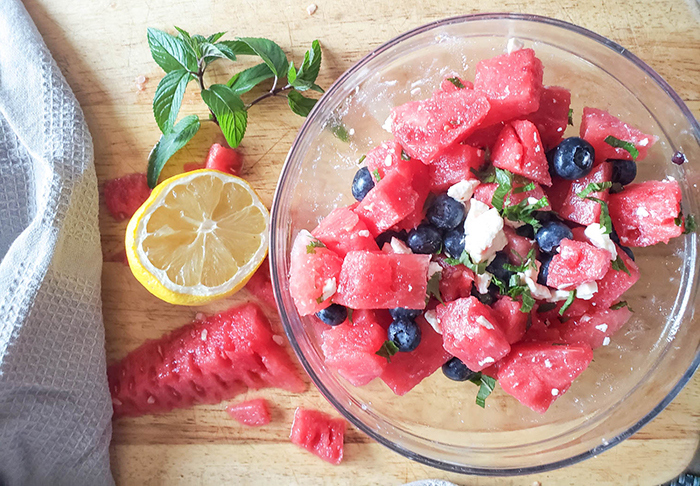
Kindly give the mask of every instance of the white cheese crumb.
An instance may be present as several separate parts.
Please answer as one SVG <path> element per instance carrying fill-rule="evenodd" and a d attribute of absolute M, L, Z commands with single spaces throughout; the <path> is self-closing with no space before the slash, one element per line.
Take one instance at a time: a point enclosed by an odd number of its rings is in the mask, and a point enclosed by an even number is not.
<path fill-rule="evenodd" d="M 316 4 L 310 4 L 306 9 L 308 15 L 310 16 L 314 14 L 317 10 L 317 8 L 318 8 Z"/>
<path fill-rule="evenodd" d="M 155 401 L 155 397 L 151 396 L 149 396 L 147 400 L 147 403 L 150 404 L 154 404 L 156 400 Z"/>
<path fill-rule="evenodd" d="M 442 273 L 442 267 L 436 262 L 430 262 L 429 267 L 428 265 L 427 275 L 428 281 L 434 274 L 441 273 Z"/>
<path fill-rule="evenodd" d="M 466 204 L 472 197 L 476 188 L 480 185 L 480 181 L 476 179 L 467 179 L 459 182 L 453 185 L 448 189 L 447 194 L 450 197 L 464 204 Z"/>
<path fill-rule="evenodd" d="M 393 114 L 388 117 L 387 118 L 382 126 L 382 128 L 386 131 L 390 133 L 392 133 L 393 118 Z"/>
<path fill-rule="evenodd" d="M 491 330 L 495 329 L 492 323 L 487 320 L 484 316 L 481 315 L 476 318 L 476 323 L 487 329 Z"/>
<path fill-rule="evenodd" d="M 551 292 L 551 298 L 546 300 L 548 300 L 548 302 L 556 302 L 563 301 L 567 300 L 570 294 L 570 292 L 569 291 L 559 290 L 555 290 Z"/>
<path fill-rule="evenodd" d="M 508 54 L 512 54 L 511 53 L 521 49 L 524 47 L 524 43 L 519 39 L 515 38 L 509 38 L 507 42 L 507 44 L 506 49 Z"/>
<path fill-rule="evenodd" d="M 537 276 L 538 272 L 535 268 L 529 267 L 523 272 L 519 272 L 518 274 L 522 283 L 528 286 L 528 287 L 533 298 L 540 300 L 547 300 L 552 298 L 552 294 L 549 288 L 537 283 Z"/>
<path fill-rule="evenodd" d="M 493 275 L 486 271 L 481 274 L 476 274 L 476 281 L 477 289 L 479 293 L 484 294 L 488 293 L 488 288 L 491 282 Z"/>
<path fill-rule="evenodd" d="M 388 154 L 385 159 L 384 164 L 385 166 L 390 167 L 392 164 L 393 160 L 391 154 Z"/>
<path fill-rule="evenodd" d="M 537 198 L 530 196 L 529 195 L 528 200 L 527 198 L 528 204 L 532 205 L 536 204 L 539 200 Z"/>
<path fill-rule="evenodd" d="M 331 278 L 326 280 L 322 289 L 322 301 L 325 301 L 332 297 L 336 293 L 337 287 L 335 276 Z"/>
<path fill-rule="evenodd" d="M 442 334 L 441 327 L 439 321 L 437 317 L 437 313 L 435 309 L 431 309 L 424 312 L 424 318 L 438 334 Z"/>
<path fill-rule="evenodd" d="M 553 388 L 551 391 L 552 396 L 557 396 L 559 394 L 559 390 L 557 388 Z"/>
<path fill-rule="evenodd" d="M 395 237 L 392 237 L 390 243 L 393 253 L 398 254 L 413 254 L 412 250 L 402 241 Z M 439 268 L 439 264 L 435 263 L 437 264 Z"/>
<path fill-rule="evenodd" d="M 608 328 L 608 325 L 606 324 L 602 324 L 594 327 L 601 332 L 606 332 Z"/>
<path fill-rule="evenodd" d="M 647 217 L 649 216 L 649 212 L 643 207 L 638 207 L 636 211 L 637 216 L 642 217 Z"/>
<path fill-rule="evenodd" d="M 364 237 L 368 237 L 370 236 L 370 232 L 367 230 L 360 230 L 358 233 L 359 236 Z"/>
<path fill-rule="evenodd" d="M 284 338 L 281 336 L 276 334 L 272 336 L 273 341 L 277 344 L 281 346 L 284 345 Z"/>
<path fill-rule="evenodd" d="M 469 203 L 470 208 L 464 224 L 465 232 L 465 249 L 475 263 L 479 263 L 487 260 L 492 257 L 506 246 L 507 239 L 503 231 L 504 222 L 498 212 L 495 208 L 489 208 L 487 205 L 476 199 L 472 198 Z"/>
<path fill-rule="evenodd" d="M 348 133 L 350 136 L 354 135 L 355 131 L 355 129 L 354 128 L 350 128 L 348 131 Z"/>
<path fill-rule="evenodd" d="M 201 334 L 201 339 L 202 341 L 206 341 L 208 334 L 208 333 L 207 329 L 204 329 Z"/>
<path fill-rule="evenodd" d="M 649 142 L 649 139 L 647 138 L 645 138 L 638 142 L 638 145 L 643 146 L 647 146 Z"/>
<path fill-rule="evenodd" d="M 609 345 L 610 341 L 610 338 L 606 336 L 603 341 L 602 344 L 604 346 L 605 346 Z"/>
<path fill-rule="evenodd" d="M 494 363 L 495 361 L 496 360 L 492 357 L 487 357 L 482 360 L 478 362 L 479 366 L 483 366 L 486 364 Z"/>
<path fill-rule="evenodd" d="M 576 288 L 576 297 L 584 300 L 588 300 L 592 299 L 593 295 L 598 291 L 598 287 L 597 282 L 593 281 L 591 282 L 587 282 L 580 285 Z"/>
<path fill-rule="evenodd" d="M 604 233 L 605 229 L 598 223 L 589 224 L 584 231 L 585 235 L 591 243 L 597 248 L 607 250 L 611 255 L 611 260 L 614 261 L 617 257 L 617 252 L 615 243 L 611 240 L 610 235 Z"/>
<path fill-rule="evenodd" d="M 552 364 L 550 360 L 549 359 L 545 359 L 545 367 L 548 368 L 552 368 Z"/>

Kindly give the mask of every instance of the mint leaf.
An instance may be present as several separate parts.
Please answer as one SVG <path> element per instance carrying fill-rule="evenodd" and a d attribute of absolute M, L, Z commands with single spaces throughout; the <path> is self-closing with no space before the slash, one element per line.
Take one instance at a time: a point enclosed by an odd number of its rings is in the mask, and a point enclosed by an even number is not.
<path fill-rule="evenodd" d="M 152 56 L 155 62 L 167 73 L 176 70 L 183 69 L 194 73 L 198 71 L 197 61 L 195 53 L 189 45 L 182 39 L 171 35 L 158 29 L 147 28 L 147 37 Z"/>
<path fill-rule="evenodd" d="M 317 239 L 313 239 L 307 244 L 306 248 L 307 254 L 314 254 L 316 253 L 315 248 L 326 248 L 326 246 L 324 243 Z"/>
<path fill-rule="evenodd" d="M 685 227 L 683 233 L 683 234 L 687 234 L 695 232 L 697 229 L 697 224 L 695 219 L 695 215 L 690 214 L 685 217 Z"/>
<path fill-rule="evenodd" d="M 503 207 L 502 216 L 507 219 L 513 221 L 520 221 L 532 226 L 534 231 L 536 232 L 541 228 L 541 224 L 538 219 L 534 216 L 535 212 L 548 206 L 549 206 L 549 201 L 545 195 L 536 202 L 532 204 L 530 204 L 527 198 L 515 205 Z"/>
<path fill-rule="evenodd" d="M 632 160 L 636 160 L 639 156 L 639 152 L 635 145 L 631 142 L 621 140 L 613 136 L 607 136 L 604 140 L 604 142 L 613 147 L 617 148 L 621 148 L 628 152 L 632 158 Z"/>
<path fill-rule="evenodd" d="M 269 39 L 259 38 L 241 37 L 236 40 L 244 43 L 262 59 L 268 66 L 275 76 L 280 77 L 286 76 L 288 69 L 288 61 L 286 55 L 279 45 Z"/>
<path fill-rule="evenodd" d="M 303 91 L 311 89 L 315 86 L 315 81 L 318 76 L 322 57 L 320 44 L 318 40 L 314 40 L 310 49 L 305 54 L 304 60 L 295 75 L 293 80 L 288 77 L 288 83 L 290 84 L 299 91 Z M 322 88 L 319 92 L 323 92 Z"/>
<path fill-rule="evenodd" d="M 221 41 L 214 44 L 229 60 L 234 61 L 236 60 L 237 55 L 256 55 L 256 52 L 252 49 L 245 43 L 241 41 L 237 40 L 229 41 Z"/>
<path fill-rule="evenodd" d="M 620 301 L 610 306 L 611 311 L 612 310 L 616 310 L 620 309 L 624 307 L 628 307 L 628 310 L 629 308 L 631 312 L 631 309 L 626 301 Z"/>
<path fill-rule="evenodd" d="M 211 110 L 216 118 L 227 142 L 231 148 L 236 148 L 240 143 L 245 133 L 247 125 L 247 112 L 243 103 L 239 96 L 234 93 L 227 85 L 215 84 L 208 89 L 203 90 L 201 94 L 204 101 Z"/>
<path fill-rule="evenodd" d="M 492 183 L 496 181 L 494 166 L 488 163 L 484 168 L 478 170 L 470 167 L 470 172 L 482 183 Z"/>
<path fill-rule="evenodd" d="M 168 72 L 160 81 L 156 90 L 153 101 L 153 113 L 156 121 L 162 133 L 166 133 L 172 130 L 178 115 L 187 85 L 194 78 L 190 72 L 184 69 L 179 69 Z"/>
<path fill-rule="evenodd" d="M 618 255 L 616 259 L 612 262 L 612 269 L 618 271 L 624 271 L 627 275 L 631 276 L 631 274 L 629 270 L 620 255 Z"/>
<path fill-rule="evenodd" d="M 586 199 L 599 203 L 601 207 L 600 221 L 600 225 L 604 228 L 603 234 L 611 234 L 613 228 L 612 221 L 609 214 L 609 209 L 607 203 L 597 198 L 588 196 Z"/>
<path fill-rule="evenodd" d="M 479 372 L 472 376 L 469 380 L 470 381 L 480 387 L 476 397 L 475 403 L 480 407 L 485 408 L 485 401 L 495 388 L 496 383 L 495 379 Z"/>
<path fill-rule="evenodd" d="M 363 154 L 358 161 L 358 165 L 362 164 L 366 158 L 366 155 Z"/>
<path fill-rule="evenodd" d="M 533 308 L 536 302 L 536 301 L 532 296 L 530 292 L 529 287 L 521 293 L 522 299 L 521 306 L 519 310 L 523 313 L 530 313 Z"/>
<path fill-rule="evenodd" d="M 148 186 L 153 189 L 157 184 L 158 179 L 164 165 L 172 156 L 191 140 L 200 128 L 200 123 L 199 118 L 195 115 L 189 115 L 178 122 L 171 131 L 161 136 L 149 155 L 148 163 L 147 176 Z"/>
<path fill-rule="evenodd" d="M 574 301 L 576 297 L 576 290 L 572 290 L 571 292 L 570 290 L 569 296 L 559 311 L 559 315 L 562 316 L 565 312 L 572 304 Z"/>
<path fill-rule="evenodd" d="M 394 356 L 399 350 L 398 346 L 391 340 L 386 340 L 375 354 L 379 356 L 383 357 L 387 359 L 388 363 L 391 363 L 391 356 Z"/>
<path fill-rule="evenodd" d="M 210 43 L 215 43 L 227 32 L 220 32 L 213 34 L 208 37 L 207 37 L 206 41 Z"/>
<path fill-rule="evenodd" d="M 411 160 L 411 158 L 402 148 L 401 154 L 400 156 L 401 160 L 407 161 Z"/>
<path fill-rule="evenodd" d="M 347 129 L 343 123 L 337 120 L 333 119 L 326 126 L 338 139 L 344 142 L 349 143 L 350 135 Z"/>
<path fill-rule="evenodd" d="M 188 32 L 176 26 L 174 28 L 178 31 L 179 35 L 178 37 L 184 41 L 192 50 L 196 57 L 201 57 L 201 50 L 199 46 L 201 44 L 197 40 L 192 38 Z"/>
<path fill-rule="evenodd" d="M 293 90 L 288 93 L 288 104 L 292 111 L 296 114 L 303 117 L 307 117 L 317 102 L 317 100 L 315 99 L 305 97 L 297 91 Z"/>
<path fill-rule="evenodd" d="M 507 196 L 512 189 L 513 174 L 508 171 L 499 168 L 495 168 L 495 178 L 498 185 L 492 197 L 492 204 L 501 214 Z"/>
<path fill-rule="evenodd" d="M 573 110 L 571 107 L 568 111 L 568 125 L 572 126 L 574 125 L 573 118 Z"/>
<path fill-rule="evenodd" d="M 441 272 L 435 272 L 430 278 L 427 283 L 426 300 L 426 306 L 432 296 L 436 297 L 438 301 L 442 304 L 444 304 L 444 302 L 440 292 L 440 286 Z"/>
<path fill-rule="evenodd" d="M 534 182 L 530 182 L 522 186 L 514 187 L 511 193 L 515 194 L 532 191 L 535 190 L 536 187 Z"/>
<path fill-rule="evenodd" d="M 287 75 L 287 80 L 290 85 L 293 85 L 294 81 L 295 81 L 297 76 L 297 72 L 293 62 L 292 60 L 289 64 Z"/>
<path fill-rule="evenodd" d="M 379 182 L 381 179 L 380 173 L 379 173 L 378 169 L 374 169 L 372 172 L 372 173 L 374 177 L 376 182 Z"/>
<path fill-rule="evenodd" d="M 485 272 L 488 262 L 486 261 L 481 262 L 478 264 L 473 263 L 467 251 L 464 249 L 459 259 L 449 258 L 445 260 L 449 265 L 455 266 L 461 264 L 465 266 L 474 272 L 478 274 L 482 274 Z"/>
<path fill-rule="evenodd" d="M 583 191 L 577 193 L 577 196 L 584 199 L 588 197 L 591 193 L 596 192 L 600 192 L 604 190 L 612 187 L 613 183 L 609 181 L 599 183 L 589 183 Z"/>
<path fill-rule="evenodd" d="M 270 69 L 265 63 L 262 63 L 237 73 L 229 80 L 227 84 L 236 95 L 241 95 L 249 91 L 261 82 L 274 77 L 274 73 Z"/>
<path fill-rule="evenodd" d="M 353 324 L 353 317 L 354 309 L 348 307 L 347 310 L 348 322 L 352 324 Z"/>
<path fill-rule="evenodd" d="M 520 255 L 514 250 L 512 250 L 515 255 L 518 256 L 521 262 L 520 265 L 514 265 L 507 263 L 503 265 L 503 268 L 508 271 L 515 273 L 525 272 L 528 268 L 532 267 L 536 269 L 535 256 L 535 251 L 534 247 L 529 250 L 528 254 L 524 258 Z"/>
<path fill-rule="evenodd" d="M 454 85 L 456 87 L 460 89 L 465 89 L 465 85 L 463 84 L 459 78 L 455 77 L 454 77 L 447 78 L 447 82 L 448 81 Z"/>

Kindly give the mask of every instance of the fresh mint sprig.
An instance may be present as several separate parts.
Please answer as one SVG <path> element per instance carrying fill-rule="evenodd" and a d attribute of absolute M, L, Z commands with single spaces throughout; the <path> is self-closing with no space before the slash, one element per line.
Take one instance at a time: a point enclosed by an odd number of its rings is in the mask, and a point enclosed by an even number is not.
<path fill-rule="evenodd" d="M 177 36 L 152 28 L 147 30 L 147 38 L 153 59 L 166 73 L 159 83 L 153 99 L 153 114 L 162 136 L 149 155 L 147 179 L 148 184 L 152 189 L 156 185 L 162 169 L 167 161 L 193 138 L 201 126 L 201 121 L 198 115 L 189 115 L 178 122 L 178 116 L 186 90 L 190 82 L 197 81 L 202 99 L 209 110 L 208 120 L 219 126 L 229 146 L 235 148 L 240 144 L 245 134 L 248 122 L 248 112 L 252 106 L 268 98 L 276 96 L 286 96 L 289 107 L 296 114 L 306 117 L 318 101 L 301 93 L 310 90 L 323 93 L 323 89 L 316 84 L 322 57 L 320 43 L 315 39 L 298 68 L 288 58 L 279 45 L 269 39 L 246 37 L 221 41 L 224 31 L 209 36 L 193 35 L 176 26 Z M 219 59 L 234 61 L 241 55 L 259 57 L 263 62 L 234 74 L 226 84 L 205 85 L 204 76 L 208 66 Z M 270 78 L 274 81 L 267 92 L 247 102 L 240 97 Z"/>
<path fill-rule="evenodd" d="M 475 402 L 479 407 L 485 408 L 485 401 L 495 388 L 496 383 L 496 379 L 481 373 L 482 372 L 478 372 L 470 378 L 469 377 L 469 381 L 480 387 L 477 394 Z"/>
<path fill-rule="evenodd" d="M 610 135 L 605 138 L 604 141 L 607 144 L 615 148 L 621 148 L 628 152 L 634 162 L 639 156 L 639 152 L 634 143 L 627 141 L 621 140 L 615 137 Z"/>

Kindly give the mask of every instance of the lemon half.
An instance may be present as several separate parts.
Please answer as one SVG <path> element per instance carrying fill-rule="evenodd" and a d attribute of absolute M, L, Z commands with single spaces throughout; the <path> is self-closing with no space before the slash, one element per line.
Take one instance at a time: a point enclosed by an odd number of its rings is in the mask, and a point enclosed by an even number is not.
<path fill-rule="evenodd" d="M 158 185 L 129 221 L 126 234 L 126 251 L 129 264 L 134 275 L 152 294 L 169 303 L 181 305 L 199 305 L 227 296 L 241 289 L 266 257 L 268 246 L 269 213 L 251 186 L 241 178 L 214 170 L 202 169 L 175 176 Z"/>

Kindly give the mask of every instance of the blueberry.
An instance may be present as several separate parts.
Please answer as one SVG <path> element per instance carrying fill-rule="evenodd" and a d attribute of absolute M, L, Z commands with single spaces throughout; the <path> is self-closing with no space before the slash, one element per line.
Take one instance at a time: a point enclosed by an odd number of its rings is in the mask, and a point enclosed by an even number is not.
<path fill-rule="evenodd" d="M 553 253 L 563 239 L 573 239 L 573 235 L 571 230 L 565 223 L 554 220 L 543 224 L 543 225 L 536 234 L 536 240 L 541 250 L 548 253 Z"/>
<path fill-rule="evenodd" d="M 421 342 L 421 330 L 414 320 L 403 318 L 393 320 L 388 329 L 388 339 L 394 342 L 401 352 L 409 352 L 415 350 Z"/>
<path fill-rule="evenodd" d="M 369 191 L 373 188 L 375 184 L 368 168 L 366 167 L 361 167 L 356 173 L 353 180 L 351 190 L 353 197 L 358 201 L 362 201 Z"/>
<path fill-rule="evenodd" d="M 422 310 L 402 308 L 396 308 L 388 310 L 391 315 L 394 320 L 400 319 L 414 319 L 419 316 L 422 312 Z"/>
<path fill-rule="evenodd" d="M 450 230 L 455 228 L 464 220 L 465 214 L 465 208 L 463 204 L 456 200 L 444 194 L 436 197 L 427 212 L 426 216 L 428 221 L 436 227 L 443 230 Z"/>
<path fill-rule="evenodd" d="M 406 242 L 409 247 L 414 253 L 423 254 L 431 254 L 436 253 L 441 249 L 442 243 L 442 238 L 441 234 L 434 226 L 427 224 L 422 224 L 410 231 Z"/>
<path fill-rule="evenodd" d="M 468 368 L 459 358 L 453 357 L 442 366 L 442 370 L 444 375 L 451 380 L 456 381 L 467 381 L 477 373 Z"/>
<path fill-rule="evenodd" d="M 529 224 L 523 224 L 525 225 L 519 227 L 515 229 L 515 233 L 520 236 L 533 240 L 535 239 L 535 234 L 533 226 Z"/>
<path fill-rule="evenodd" d="M 493 261 L 485 269 L 492 274 L 497 278 L 503 282 L 508 283 L 510 279 L 513 274 L 514 273 L 504 268 L 505 265 L 510 264 L 507 254 L 504 252 L 498 252 L 495 257 Z"/>
<path fill-rule="evenodd" d="M 548 268 L 550 263 L 553 256 L 548 254 L 543 254 L 540 259 L 541 264 L 537 279 L 537 283 L 547 286 Z"/>
<path fill-rule="evenodd" d="M 496 297 L 498 293 L 498 288 L 493 284 L 489 284 L 488 292 L 483 294 L 478 291 L 475 283 L 472 284 L 471 295 L 475 297 L 483 304 L 489 306 L 496 302 Z"/>
<path fill-rule="evenodd" d="M 551 155 L 551 169 L 555 175 L 568 180 L 575 180 L 586 176 L 591 172 L 595 158 L 595 151 L 591 144 L 579 137 L 571 137 L 564 140 L 556 147 Z"/>
<path fill-rule="evenodd" d="M 629 184 L 636 178 L 637 172 L 637 166 L 635 162 L 631 160 L 619 159 L 609 159 L 606 161 L 612 163 L 612 174 L 611 178 L 612 182 L 616 182 L 622 184 L 623 186 Z"/>
<path fill-rule="evenodd" d="M 631 248 L 628 247 L 623 245 L 619 245 L 619 248 L 623 251 L 629 256 L 632 261 L 635 261 L 635 257 L 631 249 Z"/>
<path fill-rule="evenodd" d="M 392 238 L 396 238 L 404 242 L 406 242 L 408 234 L 407 234 L 406 230 L 402 230 L 398 232 L 392 230 L 388 230 L 379 235 L 375 240 L 381 250 L 385 243 L 390 243 Z"/>
<path fill-rule="evenodd" d="M 347 318 L 347 310 L 344 306 L 337 304 L 332 304 L 324 309 L 316 313 L 316 315 L 321 321 L 330 326 L 336 326 L 342 324 Z"/>
<path fill-rule="evenodd" d="M 444 249 L 448 256 L 455 258 L 460 258 L 464 250 L 465 242 L 465 236 L 463 228 L 457 228 L 448 232 L 447 232 L 444 238 Z"/>

